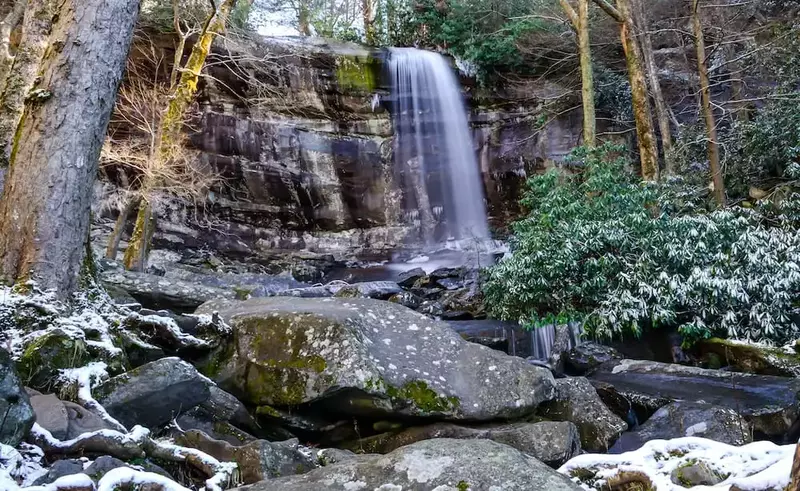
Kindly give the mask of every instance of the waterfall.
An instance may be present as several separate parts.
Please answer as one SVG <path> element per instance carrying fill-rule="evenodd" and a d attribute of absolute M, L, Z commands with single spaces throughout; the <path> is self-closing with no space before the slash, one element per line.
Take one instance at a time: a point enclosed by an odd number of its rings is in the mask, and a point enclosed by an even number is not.
<path fill-rule="evenodd" d="M 391 84 L 395 138 L 394 161 L 395 175 L 403 190 L 404 209 L 418 211 L 416 221 L 424 240 L 428 242 L 450 239 L 474 239 L 481 242 L 489 238 L 482 180 L 475 153 L 459 84 L 446 59 L 437 53 L 411 48 L 391 48 L 389 54 L 388 65 Z"/>

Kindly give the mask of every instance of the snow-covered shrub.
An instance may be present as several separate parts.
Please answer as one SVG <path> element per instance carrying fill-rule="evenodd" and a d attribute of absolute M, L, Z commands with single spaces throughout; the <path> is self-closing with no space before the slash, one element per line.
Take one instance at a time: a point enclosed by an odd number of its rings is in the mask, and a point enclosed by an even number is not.
<path fill-rule="evenodd" d="M 488 271 L 485 286 L 488 307 L 496 317 L 533 324 L 567 319 L 584 320 L 588 335 L 603 338 L 639 335 L 646 328 L 676 325 L 688 340 L 717 336 L 781 343 L 794 339 L 798 334 L 800 286 L 800 236 L 793 220 L 775 209 L 752 209 L 737 207 L 707 213 L 704 201 L 677 179 L 660 185 L 639 183 L 625 168 L 626 161 L 618 155 L 621 149 L 607 146 L 594 150 L 576 149 L 569 162 L 577 164 L 577 172 L 567 174 L 554 170 L 531 179 L 523 203 L 530 213 L 515 225 L 511 256 Z M 800 203 L 800 195 L 791 191 L 780 209 L 793 210 L 792 203 Z"/>

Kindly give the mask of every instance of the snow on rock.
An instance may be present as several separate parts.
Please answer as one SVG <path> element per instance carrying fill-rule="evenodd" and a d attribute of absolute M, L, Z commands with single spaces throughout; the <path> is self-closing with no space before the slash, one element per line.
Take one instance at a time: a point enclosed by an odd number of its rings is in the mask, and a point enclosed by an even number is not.
<path fill-rule="evenodd" d="M 154 484 L 162 487 L 163 491 L 189 491 L 188 489 L 173 481 L 165 477 L 158 474 L 148 472 L 140 471 L 125 467 L 121 467 L 112 470 L 105 474 L 98 484 L 97 491 L 115 491 L 119 489 L 124 489 L 129 486 L 135 489 L 148 484 Z"/>
<path fill-rule="evenodd" d="M 617 455 L 585 454 L 574 458 L 562 466 L 558 471 L 569 476 L 587 490 L 602 490 L 609 480 L 623 473 L 647 475 L 653 487 L 659 491 L 683 491 L 688 488 L 673 482 L 671 475 L 673 471 L 701 462 L 723 479 L 719 484 L 711 486 L 696 486 L 689 488 L 696 491 L 730 491 L 732 486 L 744 491 L 782 491 L 789 482 L 795 445 L 778 446 L 770 442 L 763 441 L 737 447 L 697 437 L 687 437 L 670 440 L 651 440 L 638 450 Z"/>
<path fill-rule="evenodd" d="M 38 447 L 24 443 L 22 443 L 18 450 L 10 446 L 4 444 L 0 444 L 0 490 L 6 490 L 11 491 L 19 489 L 20 485 L 24 486 L 28 486 L 41 476 L 48 472 L 41 464 L 43 457 L 43 452 Z"/>

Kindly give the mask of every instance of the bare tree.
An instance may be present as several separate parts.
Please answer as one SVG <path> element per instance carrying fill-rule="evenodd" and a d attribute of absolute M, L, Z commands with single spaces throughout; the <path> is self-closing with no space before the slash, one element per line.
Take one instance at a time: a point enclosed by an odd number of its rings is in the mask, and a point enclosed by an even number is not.
<path fill-rule="evenodd" d="M 642 178 L 647 181 L 657 181 L 659 176 L 658 159 L 658 153 L 655 134 L 653 129 L 652 116 L 643 64 L 643 57 L 640 45 L 637 40 L 635 23 L 631 6 L 631 0 L 616 0 L 616 7 L 605 0 L 592 0 L 619 24 L 622 44 L 625 54 L 631 90 L 634 117 L 636 126 L 642 174 Z"/>
<path fill-rule="evenodd" d="M 167 106 L 159 120 L 159 125 L 154 138 L 154 154 L 152 159 L 159 164 L 149 167 L 160 169 L 170 168 L 169 163 L 181 160 L 180 153 L 185 139 L 182 134 L 187 112 L 195 96 L 199 79 L 214 40 L 218 34 L 224 30 L 230 14 L 237 0 L 224 0 L 221 4 L 210 12 L 196 39 L 189 57 L 185 64 L 173 66 L 173 74 L 180 73 L 170 78 L 176 83 L 170 88 Z M 141 185 L 145 191 L 142 195 L 132 236 L 125 253 L 124 262 L 126 269 L 143 270 L 154 228 L 153 204 L 147 198 L 151 191 L 164 186 L 163 173 L 153 172 L 144 178 Z M 177 35 L 183 39 L 184 32 L 179 28 Z M 180 26 L 180 20 L 175 19 L 176 26 Z M 175 10 L 173 15 L 178 16 L 179 12 Z"/>
<path fill-rule="evenodd" d="M 703 28 L 700 12 L 699 0 L 692 0 L 691 22 L 697 58 L 699 80 L 700 84 L 701 105 L 705 123 L 708 148 L 709 163 L 715 199 L 719 207 L 725 207 L 725 194 L 724 181 L 721 168 L 716 123 L 711 101 L 711 96 Z"/>
<path fill-rule="evenodd" d="M 561 5 L 569 20 L 572 27 L 576 33 L 580 64 L 582 88 L 583 122 L 583 137 L 586 145 L 592 147 L 596 145 L 596 120 L 594 94 L 594 84 L 592 66 L 591 46 L 589 32 L 589 0 L 578 0 L 578 8 L 577 13 L 568 0 L 559 0 Z"/>
<path fill-rule="evenodd" d="M 63 299 L 78 287 L 88 238 L 92 189 L 98 166 L 98 159 L 124 68 L 139 7 L 139 1 L 84 0 L 80 2 L 59 2 L 47 46 L 49 55 L 43 58 L 34 90 L 25 99 L 24 114 L 15 133 L 7 182 L 0 201 L 0 276 L 10 281 L 36 280 L 41 288 L 54 289 Z M 41 11 L 44 0 L 31 0 L 30 11 Z"/>

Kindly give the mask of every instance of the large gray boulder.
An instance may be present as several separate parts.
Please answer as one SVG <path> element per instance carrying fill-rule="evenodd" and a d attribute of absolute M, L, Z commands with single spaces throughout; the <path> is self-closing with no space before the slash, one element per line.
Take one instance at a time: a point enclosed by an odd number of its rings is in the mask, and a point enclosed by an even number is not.
<path fill-rule="evenodd" d="M 660 407 L 674 401 L 699 402 L 734 410 L 753 426 L 754 430 L 772 438 L 783 438 L 800 415 L 800 379 L 757 375 L 704 369 L 679 365 L 637 360 L 620 360 L 605 363 L 589 376 L 593 383 L 609 384 L 618 393 L 634 404 L 647 410 Z"/>
<path fill-rule="evenodd" d="M 36 418 L 28 396 L 17 374 L 14 364 L 8 352 L 0 347 L 0 412 L 3 416 L 3 423 L 0 427 L 0 443 L 15 446 L 23 440 L 31 428 Z"/>
<path fill-rule="evenodd" d="M 732 445 L 742 445 L 752 442 L 752 425 L 741 415 L 734 410 L 705 403 L 687 402 L 673 402 L 657 410 L 647 421 L 634 431 L 623 434 L 611 452 L 623 452 L 637 449 L 644 445 L 647 441 L 659 439 L 670 439 L 684 437 L 700 437 Z"/>
<path fill-rule="evenodd" d="M 409 428 L 397 433 L 388 433 L 366 438 L 356 442 L 352 447 L 370 453 L 387 453 L 409 444 L 420 441 L 439 438 L 446 438 L 470 440 L 475 439 L 486 439 L 508 445 L 539 460 L 552 467 L 558 468 L 580 452 L 580 438 L 576 426 L 570 422 L 561 422 L 546 421 L 537 423 L 515 423 L 482 427 L 470 427 L 457 425 L 450 423 L 437 423 L 425 426 Z"/>
<path fill-rule="evenodd" d="M 112 378 L 95 389 L 95 397 L 111 415 L 128 428 L 138 424 L 153 429 L 160 428 L 182 413 L 208 400 L 210 396 L 209 384 L 197 371 L 193 366 L 177 358 L 164 358 Z"/>
<path fill-rule="evenodd" d="M 544 417 L 555 420 L 571 421 L 577 426 L 580 433 L 582 448 L 592 452 L 606 452 L 623 432 L 628 428 L 628 424 L 612 412 L 602 401 L 589 381 L 582 377 L 560 379 L 556 380 L 557 392 L 555 399 L 542 405 L 539 412 Z"/>
<path fill-rule="evenodd" d="M 217 301 L 203 305 L 198 313 L 217 312 L 234 330 L 233 343 L 207 363 L 204 369 L 222 388 L 235 394 L 244 402 L 259 406 L 285 407 L 329 399 L 329 410 L 355 416 L 433 416 L 444 419 L 477 421 L 519 417 L 530 413 L 554 395 L 554 380 L 547 370 L 531 366 L 524 361 L 463 340 L 443 322 L 435 321 L 397 304 L 369 299 L 317 299 L 274 297 L 235 302 Z"/>
<path fill-rule="evenodd" d="M 251 491 L 350 491 L 354 490 L 407 491 L 471 491 L 491 490 L 516 491 L 577 491 L 581 489 L 567 478 L 533 458 L 511 447 L 489 440 L 434 439 L 420 442 L 401 448 L 386 455 L 366 455 L 316 469 L 306 474 L 263 481 L 240 489 Z"/>

